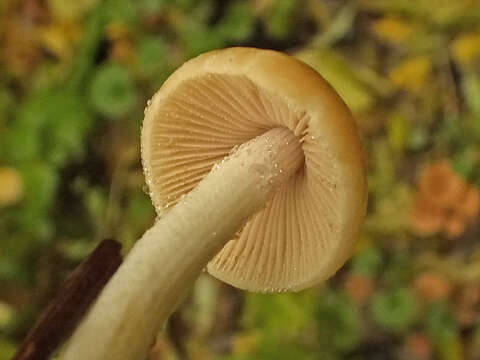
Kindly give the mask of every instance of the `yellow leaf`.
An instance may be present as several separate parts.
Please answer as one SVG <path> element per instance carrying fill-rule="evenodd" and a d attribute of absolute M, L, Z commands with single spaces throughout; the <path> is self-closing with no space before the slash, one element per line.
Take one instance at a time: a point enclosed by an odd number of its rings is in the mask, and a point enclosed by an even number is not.
<path fill-rule="evenodd" d="M 295 56 L 319 72 L 332 86 L 336 90 L 352 111 L 356 115 L 370 109 L 374 104 L 376 100 L 374 95 L 367 85 L 357 76 L 354 66 L 346 61 L 343 57 L 332 50 L 325 49 L 321 50 L 313 49 L 307 49 L 296 53 Z"/>
<path fill-rule="evenodd" d="M 13 308 L 6 303 L 0 301 L 0 328 L 5 328 L 9 324 L 13 317 L 14 313 L 14 312 Z"/>
<path fill-rule="evenodd" d="M 60 58 L 64 59 L 71 56 L 73 47 L 80 34 L 80 29 L 76 23 L 71 22 L 69 23 L 53 23 L 40 29 L 39 34 L 39 42 L 42 47 Z"/>
<path fill-rule="evenodd" d="M 73 1 L 57 0 L 47 0 L 48 7 L 54 19 L 60 19 L 64 21 L 75 21 L 80 19 L 91 9 L 100 1 L 98 0 L 77 0 Z"/>
<path fill-rule="evenodd" d="M 393 113 L 388 118 L 387 133 L 388 141 L 393 150 L 400 151 L 404 150 L 406 144 L 410 133 L 410 129 L 408 121 L 402 115 L 398 113 Z"/>
<path fill-rule="evenodd" d="M 420 56 L 418 57 L 408 59 L 398 65 L 391 71 L 390 76 L 391 81 L 400 88 L 408 91 L 415 92 L 419 91 L 431 74 L 432 68 L 432 64 L 429 58 L 425 56 Z"/>
<path fill-rule="evenodd" d="M 395 44 L 399 44 L 404 42 L 412 35 L 413 31 L 412 26 L 408 23 L 398 18 L 390 17 L 386 17 L 376 21 L 373 25 L 373 30 L 376 35 L 380 38 L 388 42 Z"/>
<path fill-rule="evenodd" d="M 467 65 L 472 63 L 480 57 L 480 32 L 463 34 L 454 40 L 451 46 L 451 50 L 453 58 L 460 64 Z"/>
<path fill-rule="evenodd" d="M 13 168 L 9 167 L 0 167 L 0 206 L 4 206 L 11 205 L 17 202 L 22 198 L 23 194 L 23 182 L 21 177 L 17 170 Z"/>
<path fill-rule="evenodd" d="M 233 347 L 232 351 L 234 355 L 247 356 L 255 351 L 257 347 L 258 343 L 258 335 L 254 333 L 245 333 L 236 335 L 233 341 Z"/>

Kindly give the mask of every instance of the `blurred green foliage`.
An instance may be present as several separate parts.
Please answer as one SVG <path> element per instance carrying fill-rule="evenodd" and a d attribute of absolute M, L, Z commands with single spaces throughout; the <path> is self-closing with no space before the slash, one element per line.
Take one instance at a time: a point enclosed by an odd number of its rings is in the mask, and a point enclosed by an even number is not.
<path fill-rule="evenodd" d="M 95 71 L 89 91 L 89 99 L 93 108 L 100 114 L 110 118 L 117 118 L 130 112 L 134 107 L 137 100 L 137 96 L 134 84 L 127 69 L 121 65 L 115 64 L 106 64 Z"/>
<path fill-rule="evenodd" d="M 100 239 L 111 236 L 123 242 L 125 252 L 154 220 L 155 214 L 145 191 L 139 156 L 139 133 L 144 105 L 169 74 L 186 60 L 205 51 L 230 46 L 255 46 L 285 51 L 308 63 L 328 80 L 352 110 L 364 139 L 369 170 L 369 207 L 364 231 L 350 262 L 325 285 L 297 294 L 261 295 L 238 292 L 209 278 L 208 286 L 196 286 L 191 299 L 208 299 L 200 305 L 188 301 L 175 317 L 166 334 L 161 334 L 151 359 L 437 359 L 480 359 L 480 253 L 478 219 L 452 240 L 438 234 L 423 237 L 413 231 L 411 212 L 420 173 L 436 160 L 446 159 L 465 181 L 480 187 L 480 3 L 476 0 L 415 0 L 135 0 L 2 0 L 0 4 L 0 169 L 0 197 L 0 360 L 9 359 L 30 326 L 67 274 L 86 256 Z M 441 281 L 418 281 L 418 275 L 425 271 L 436 274 Z M 442 282 L 451 284 L 448 292 L 438 290 Z M 424 294 L 440 294 L 434 301 Z"/>
<path fill-rule="evenodd" d="M 372 318 L 377 324 L 393 332 L 403 333 L 407 332 L 415 320 L 417 308 L 415 297 L 408 289 L 401 288 L 388 291 L 380 291 L 373 296 L 371 308 Z"/>

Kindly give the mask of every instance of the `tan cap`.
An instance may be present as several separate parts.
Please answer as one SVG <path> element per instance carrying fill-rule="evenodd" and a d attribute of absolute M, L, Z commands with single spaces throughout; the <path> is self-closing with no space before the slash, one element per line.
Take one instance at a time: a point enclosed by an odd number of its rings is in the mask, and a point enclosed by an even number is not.
<path fill-rule="evenodd" d="M 358 235 L 365 212 L 367 198 L 365 168 L 363 150 L 355 124 L 345 104 L 319 74 L 299 60 L 275 51 L 246 48 L 231 48 L 207 53 L 190 60 L 173 73 L 151 100 L 147 109 L 142 132 L 142 161 L 153 204 L 160 216 L 200 182 L 213 167 L 238 146 L 274 128 L 287 128 L 300 138 L 305 158 L 305 165 L 284 183 L 262 209 L 253 216 L 235 238 L 228 242 L 208 266 L 208 271 L 217 278 L 243 289 L 266 292 L 304 289 L 332 275 L 346 260 Z"/>

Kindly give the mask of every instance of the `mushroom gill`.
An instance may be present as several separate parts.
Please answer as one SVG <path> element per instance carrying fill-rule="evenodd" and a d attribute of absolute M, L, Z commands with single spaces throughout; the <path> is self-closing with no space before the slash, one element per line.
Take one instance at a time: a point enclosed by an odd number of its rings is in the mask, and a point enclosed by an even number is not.
<path fill-rule="evenodd" d="M 152 200 L 160 216 L 179 201 L 182 196 L 191 190 L 220 162 L 242 144 L 274 128 L 282 127 L 290 129 L 297 137 L 302 147 L 305 158 L 304 166 L 275 192 L 264 208 L 257 212 L 237 234 L 208 265 L 208 270 L 212 275 L 237 287 L 255 291 L 273 291 L 296 290 L 303 288 L 319 277 L 317 272 L 318 262 L 335 245 L 340 219 L 337 188 L 338 174 L 335 160 L 326 143 L 318 136 L 311 135 L 309 131 L 310 116 L 285 98 L 260 87 L 244 75 L 209 73 L 183 81 L 169 96 L 162 99 L 155 114 L 156 121 L 152 122 L 149 141 L 151 149 L 142 153 L 145 172 Z"/>

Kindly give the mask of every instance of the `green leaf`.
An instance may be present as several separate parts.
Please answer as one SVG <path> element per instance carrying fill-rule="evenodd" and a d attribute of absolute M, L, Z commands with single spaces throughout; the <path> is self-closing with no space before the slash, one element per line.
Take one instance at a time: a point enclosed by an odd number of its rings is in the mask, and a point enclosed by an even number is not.
<path fill-rule="evenodd" d="M 339 292 L 332 292 L 325 292 L 320 295 L 319 303 L 316 314 L 317 326 L 319 333 L 319 337 L 323 347 L 327 348 L 332 347 L 335 351 L 346 352 L 352 350 L 359 342 L 361 338 L 361 319 L 357 308 L 346 294 Z"/>
<path fill-rule="evenodd" d="M 139 18 L 139 13 L 140 3 L 136 1 L 126 0 L 113 0 L 115 1 L 106 2 L 106 16 L 107 22 L 119 22 L 134 25 L 138 24 Z"/>
<path fill-rule="evenodd" d="M 63 255 L 64 256 L 71 261 L 79 262 L 86 258 L 93 250 L 96 244 L 91 241 L 87 241 L 83 239 L 69 239 L 69 240 L 61 243 L 59 247 L 60 250 Z"/>
<path fill-rule="evenodd" d="M 368 276 L 373 276 L 377 274 L 381 267 L 383 262 L 382 254 L 378 248 L 374 246 L 369 246 L 358 253 L 353 257 L 352 262 L 351 268 L 352 272 L 363 275 Z"/>
<path fill-rule="evenodd" d="M 32 236 L 35 241 L 41 242 L 46 240 L 52 236 L 53 231 L 52 220 L 50 212 L 54 203 L 58 180 L 58 176 L 54 168 L 48 164 L 39 162 L 22 165 L 20 169 L 24 183 L 25 191 L 24 199 L 18 212 L 13 213 L 15 223 L 24 231 Z"/>
<path fill-rule="evenodd" d="M 42 149 L 40 133 L 41 130 L 49 120 L 50 115 L 48 109 L 50 92 L 40 92 L 30 97 L 19 107 L 15 121 L 7 131 L 8 135 L 6 141 L 6 150 L 9 154 L 5 157 L 9 157 L 14 163 L 19 163 L 35 159 L 42 156 Z M 22 143 L 22 147 L 17 145 Z"/>
<path fill-rule="evenodd" d="M 23 205 L 28 212 L 41 213 L 49 210 L 54 199 L 58 181 L 57 173 L 53 167 L 45 163 L 37 162 L 39 163 L 32 163 L 21 166 L 20 169 L 24 183 L 25 195 Z"/>
<path fill-rule="evenodd" d="M 17 251 L 11 252 L 10 249 L 18 250 L 18 245 L 15 249 L 13 246 L 9 246 L 5 244 L 1 244 L 0 248 L 4 254 L 0 254 L 0 280 L 5 281 L 21 281 L 28 277 L 26 273 L 28 271 L 25 265 L 22 261 L 22 257 L 26 251 L 22 247 L 22 251 Z M 4 255 L 9 251 L 9 256 Z"/>
<path fill-rule="evenodd" d="M 292 334 L 297 332 L 309 323 L 312 309 L 312 297 L 307 293 L 298 294 L 287 293 L 283 294 L 274 294 L 270 295 L 260 294 L 248 294 L 246 298 L 247 303 L 244 315 L 244 323 L 247 328 L 262 329 L 266 332 L 273 334 Z M 277 315 L 281 313 L 281 318 Z"/>
<path fill-rule="evenodd" d="M 293 343 L 289 341 L 279 341 L 271 339 L 265 339 L 260 345 L 258 350 L 255 354 L 254 358 L 261 360 L 269 360 L 273 359 L 278 360 L 290 360 L 294 359 L 311 360 L 317 359 L 318 354 L 314 351 L 303 345 Z"/>
<path fill-rule="evenodd" d="M 181 40 L 186 50 L 188 57 L 194 57 L 204 52 L 224 47 L 226 45 L 226 41 L 223 36 L 223 35 L 215 31 L 211 31 L 206 25 L 197 22 L 193 22 L 182 29 L 180 33 Z"/>
<path fill-rule="evenodd" d="M 0 360 L 9 360 L 14 356 L 16 349 L 16 345 L 7 340 L 3 338 L 0 338 Z"/>
<path fill-rule="evenodd" d="M 183 2 L 187 4 L 183 6 L 186 11 L 186 15 L 188 15 L 191 19 L 195 19 L 195 21 L 199 22 L 208 26 L 208 23 L 212 16 L 215 9 L 217 5 L 214 0 L 175 0 L 179 3 Z"/>
<path fill-rule="evenodd" d="M 464 358 L 462 351 L 463 345 L 460 337 L 458 325 L 456 322 L 455 317 L 447 303 L 443 302 L 432 303 L 426 310 L 424 317 L 426 330 L 429 336 L 433 341 L 438 358 L 442 360 L 460 360 Z"/>
<path fill-rule="evenodd" d="M 15 102 L 13 97 L 11 93 L 9 92 L 7 88 L 2 85 L 0 85 L 0 131 L 5 126 L 10 115 L 13 109 L 14 103 Z"/>
<path fill-rule="evenodd" d="M 104 188 L 96 187 L 91 187 L 87 189 L 86 188 L 83 198 L 89 216 L 91 221 L 96 229 L 99 229 L 102 224 L 104 223 L 105 219 L 106 212 L 108 199 L 108 195 Z"/>
<path fill-rule="evenodd" d="M 464 74 L 462 85 L 463 92 L 466 100 L 467 105 L 472 113 L 477 116 L 480 116 L 480 77 L 477 73 L 473 72 L 468 72 Z"/>
<path fill-rule="evenodd" d="M 1 155 L 3 162 L 17 164 L 32 160 L 41 157 L 41 139 L 39 135 L 39 129 L 35 127 L 31 127 L 25 124 L 18 122 L 10 128 L 6 130 L 5 138 L 3 138 L 4 142 L 2 145 L 3 150 Z M 17 144 L 23 144 L 20 146 Z"/>
<path fill-rule="evenodd" d="M 89 96 L 90 102 L 96 111 L 104 115 L 113 118 L 125 116 L 130 111 L 134 108 L 137 103 L 138 98 L 134 83 L 127 69 L 119 64 L 108 63 L 100 67 L 95 73 L 91 84 Z"/>
<path fill-rule="evenodd" d="M 49 121 L 45 125 L 41 132 L 41 137 L 46 140 L 44 144 L 46 157 L 53 163 L 59 165 L 63 165 L 66 161 L 83 155 L 85 148 L 84 140 L 86 135 L 92 124 L 92 119 L 84 103 L 84 99 L 75 94 L 61 93 L 56 93 L 49 99 L 51 108 L 50 107 Z"/>
<path fill-rule="evenodd" d="M 462 151 L 455 155 L 452 161 L 452 165 L 455 171 L 468 180 L 472 180 L 472 179 L 480 165 L 480 153 L 477 148 L 472 146 L 466 148 Z"/>
<path fill-rule="evenodd" d="M 269 35 L 276 39 L 283 39 L 287 37 L 290 33 L 292 29 L 292 22 L 294 18 L 294 15 L 299 5 L 298 0 L 274 0 L 268 12 L 266 19 L 266 28 Z"/>
<path fill-rule="evenodd" d="M 424 315 L 426 331 L 433 340 L 437 342 L 441 342 L 449 338 L 457 337 L 458 331 L 458 326 L 448 304 L 441 302 L 431 304 L 426 310 Z"/>
<path fill-rule="evenodd" d="M 83 139 L 91 124 L 91 118 L 84 104 L 83 99 L 76 94 L 52 90 L 35 93 L 20 107 L 16 120 L 8 131 L 8 136 L 6 147 L 10 161 L 17 163 L 25 163 L 37 160 L 47 161 L 60 166 L 67 160 L 82 153 L 84 149 Z"/>
<path fill-rule="evenodd" d="M 166 46 L 162 38 L 157 36 L 146 36 L 141 38 L 137 46 L 137 63 L 139 71 L 143 76 L 150 77 L 169 69 L 169 67 Z"/>
<path fill-rule="evenodd" d="M 250 37 L 254 29 L 255 23 L 255 18 L 251 12 L 246 2 L 240 1 L 236 1 L 230 5 L 225 16 L 220 21 L 215 30 L 219 33 L 221 37 L 230 41 L 235 41 L 237 42 L 246 40 Z"/>
<path fill-rule="evenodd" d="M 151 220 L 154 214 L 154 210 L 149 196 L 142 191 L 138 190 L 130 195 L 127 206 L 128 219 L 131 224 L 134 228 L 137 228 L 145 226 L 145 222 Z"/>
<path fill-rule="evenodd" d="M 373 319 L 378 325 L 396 333 L 406 333 L 415 322 L 418 308 L 415 297 L 409 289 L 405 288 L 401 288 L 391 291 L 387 291 L 385 290 L 374 294 L 371 305 L 371 314 Z"/>
<path fill-rule="evenodd" d="M 413 269 L 413 263 L 412 265 L 413 258 L 410 252 L 400 249 L 396 249 L 390 259 L 386 260 L 387 268 L 383 272 L 382 277 L 382 281 L 386 284 L 393 286 L 398 286 L 399 284 L 403 284 L 408 283 L 411 278 Z"/>

